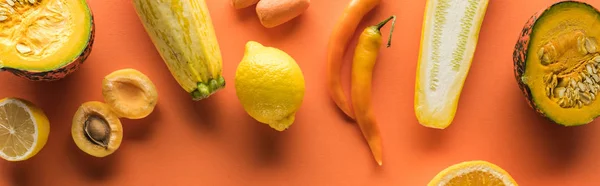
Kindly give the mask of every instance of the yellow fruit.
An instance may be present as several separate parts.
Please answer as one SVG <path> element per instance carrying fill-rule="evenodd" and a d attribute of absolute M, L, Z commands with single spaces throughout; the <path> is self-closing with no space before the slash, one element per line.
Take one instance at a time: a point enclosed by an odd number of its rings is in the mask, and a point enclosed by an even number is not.
<path fill-rule="evenodd" d="M 84 103 L 79 107 L 74 116 L 72 122 L 71 134 L 74 141 L 78 148 L 90 155 L 97 157 L 105 157 L 115 152 L 119 147 L 121 143 L 123 135 L 122 125 L 117 115 L 112 111 L 111 107 L 104 103 L 96 101 L 90 101 Z"/>
<path fill-rule="evenodd" d="M 267 124 L 274 129 L 278 131 L 286 130 L 295 121 L 295 115 L 302 103 L 305 90 L 305 84 L 304 77 L 300 68 L 294 59 L 285 52 L 273 47 L 266 47 L 259 43 L 254 41 L 250 41 L 246 44 L 244 57 L 237 68 L 235 76 L 235 83 L 236 93 L 239 100 L 248 114 L 259 122 Z"/>
<path fill-rule="evenodd" d="M 18 98 L 12 98 L 11 97 L 0 100 L 0 157 L 9 161 L 21 161 L 26 160 L 36 155 L 46 144 L 49 134 L 50 128 L 48 119 L 42 110 L 29 101 Z"/>
<path fill-rule="evenodd" d="M 105 76 L 102 82 L 102 93 L 105 101 L 113 110 L 118 116 L 130 119 L 139 119 L 144 118 L 154 111 L 154 109 L 157 102 L 158 96 L 156 88 L 152 81 L 144 74 L 137 70 L 127 68 L 123 69 L 117 70 Z"/>
<path fill-rule="evenodd" d="M 430 182 L 427 186 L 516 186 L 518 185 L 512 177 L 504 170 L 498 166 L 488 162 L 480 160 L 462 162 L 451 166 L 438 173 Z"/>

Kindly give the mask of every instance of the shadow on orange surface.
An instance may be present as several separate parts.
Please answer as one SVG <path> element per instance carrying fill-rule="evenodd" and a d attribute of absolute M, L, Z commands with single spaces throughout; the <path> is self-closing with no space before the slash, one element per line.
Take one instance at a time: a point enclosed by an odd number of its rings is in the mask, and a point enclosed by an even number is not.
<path fill-rule="evenodd" d="M 518 109 L 521 109 L 520 113 L 527 113 L 524 121 L 516 122 L 526 125 L 523 127 L 525 134 L 530 140 L 525 141 L 525 143 L 529 143 L 531 149 L 541 149 L 541 152 L 532 152 L 537 153 L 533 161 L 540 165 L 535 167 L 543 167 L 544 173 L 557 173 L 566 172 L 570 168 L 576 164 L 574 164 L 581 152 L 581 148 L 585 139 L 589 132 L 594 132 L 587 129 L 591 126 L 579 126 L 567 127 L 557 124 L 535 112 L 523 99 L 521 96 L 518 101 L 521 103 Z"/>
<path fill-rule="evenodd" d="M 195 127 L 200 128 L 200 130 L 210 132 L 214 132 L 219 129 L 218 120 L 220 109 L 219 99 L 221 98 L 219 92 L 218 92 L 205 99 L 198 101 L 193 102 L 189 102 L 189 105 L 193 108 L 189 109 L 184 109 L 194 112 L 186 115 L 194 119 L 195 122 L 193 122 Z"/>
<path fill-rule="evenodd" d="M 246 21 L 253 20 L 258 21 L 258 18 L 256 12 L 256 4 L 242 9 L 236 9 L 235 12 L 238 20 L 244 22 L 242 21 Z M 234 9 L 232 6 L 228 6 L 228 8 Z"/>
<path fill-rule="evenodd" d="M 554 123 L 549 120 L 539 116 L 536 122 L 534 122 L 529 125 L 531 134 L 538 138 L 533 140 L 534 142 L 539 144 L 542 148 L 544 150 L 542 155 L 538 156 L 542 167 L 546 166 L 548 170 L 568 170 L 573 164 L 581 152 L 581 147 L 587 135 L 587 126 L 564 127 Z"/>
<path fill-rule="evenodd" d="M 123 135 L 124 140 L 128 140 L 143 141 L 151 138 L 151 137 L 155 131 L 156 127 L 156 121 L 160 121 L 161 114 L 160 110 L 158 106 L 156 106 L 152 113 L 145 118 L 139 119 L 132 119 L 120 118 L 121 122 L 123 126 Z"/>
<path fill-rule="evenodd" d="M 260 123 L 257 121 L 253 121 L 255 126 L 250 128 L 254 130 L 252 137 L 253 137 L 251 145 L 253 146 L 254 154 L 250 157 L 254 157 L 255 165 L 263 167 L 264 166 L 270 167 L 280 165 L 280 161 L 282 161 L 282 155 L 284 140 L 282 133 L 286 133 L 286 131 L 280 132 L 273 129 L 268 126 L 268 125 Z"/>
<path fill-rule="evenodd" d="M 32 87 L 33 94 L 35 97 L 35 104 L 42 108 L 48 117 L 57 116 L 66 111 L 63 109 L 69 105 L 66 104 L 78 104 L 71 101 L 77 96 L 73 94 L 84 93 L 90 92 L 88 90 L 80 91 L 77 89 L 80 87 L 87 87 L 85 83 L 87 78 L 86 76 L 86 72 L 79 70 L 71 74 L 60 80 L 49 82 L 35 82 L 31 81 L 25 82 L 25 86 L 29 86 Z M 57 125 L 53 125 L 50 127 L 54 127 Z"/>
<path fill-rule="evenodd" d="M 256 120 L 246 113 L 241 105 L 236 112 L 244 113 L 243 116 L 238 116 L 240 120 L 236 125 L 238 125 L 246 130 L 248 135 L 244 135 L 243 144 L 244 150 L 244 154 L 237 155 L 244 158 L 249 167 L 260 169 L 271 169 L 278 166 L 282 166 L 281 160 L 283 162 L 285 149 L 291 147 L 284 147 L 284 144 L 288 144 L 285 138 L 291 138 L 289 129 L 294 127 L 294 123 L 286 130 L 279 132 L 269 126 Z"/>
<path fill-rule="evenodd" d="M 9 183 L 12 185 L 17 186 L 25 186 L 32 185 L 30 174 L 29 175 L 31 165 L 28 165 L 31 163 L 23 162 L 18 162 L 20 163 L 13 164 L 9 166 L 10 168 L 10 177 L 12 178 Z"/>
<path fill-rule="evenodd" d="M 410 129 L 415 131 L 415 135 L 418 139 L 414 140 L 416 141 L 418 146 L 416 147 L 419 148 L 424 152 L 434 152 L 440 149 L 444 144 L 445 143 L 447 134 L 446 133 L 450 132 L 450 131 L 431 128 L 425 127 L 418 123 L 418 121 L 413 124 L 410 124 L 414 126 Z"/>
<path fill-rule="evenodd" d="M 90 179 L 96 181 L 107 180 L 111 176 L 118 172 L 117 166 L 119 155 L 120 155 L 119 150 L 108 156 L 101 158 L 97 158 L 87 154 L 78 148 L 71 138 L 66 141 L 66 145 L 70 161 L 78 171 L 78 172 L 82 173 L 85 178 Z"/>

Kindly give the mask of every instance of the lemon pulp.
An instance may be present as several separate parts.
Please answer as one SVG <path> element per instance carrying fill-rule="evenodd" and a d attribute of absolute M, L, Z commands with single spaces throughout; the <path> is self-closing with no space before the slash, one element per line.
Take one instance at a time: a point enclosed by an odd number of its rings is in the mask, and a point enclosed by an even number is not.
<path fill-rule="evenodd" d="M 16 98 L 6 98 L 0 101 L 0 157 L 9 161 L 20 161 L 28 159 L 37 154 L 45 144 L 49 133 L 49 123 L 47 118 L 42 111 L 30 102 Z"/>

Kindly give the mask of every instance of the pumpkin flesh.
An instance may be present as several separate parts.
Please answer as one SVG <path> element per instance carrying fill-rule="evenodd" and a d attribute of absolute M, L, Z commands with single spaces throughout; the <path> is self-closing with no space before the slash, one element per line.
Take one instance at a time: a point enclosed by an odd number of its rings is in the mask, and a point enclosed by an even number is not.
<path fill-rule="evenodd" d="M 600 13 L 595 9 L 587 4 L 575 2 L 562 2 L 554 5 L 542 13 L 533 24 L 526 56 L 525 70 L 520 79 L 525 86 L 529 88 L 533 105 L 541 113 L 555 122 L 567 126 L 587 124 L 600 114 L 600 101 L 596 101 L 596 96 L 599 91 L 592 84 L 600 84 L 593 78 L 598 76 L 598 62 L 594 62 L 595 56 L 600 56 L 598 49 L 590 50 L 590 46 L 595 45 L 596 48 L 600 37 Z M 588 95 L 593 94 L 591 98 L 583 98 L 584 94 Z M 570 89 L 569 93 L 565 93 L 564 89 Z M 565 103 L 568 99 L 571 103 Z M 580 88 L 580 81 L 583 86 Z"/>
<path fill-rule="evenodd" d="M 77 60 L 85 50 L 93 36 L 91 36 L 93 27 L 92 20 L 92 14 L 85 0 L 48 0 L 38 1 L 32 4 L 28 3 L 22 3 L 12 0 L 15 4 L 11 6 L 7 1 L 0 2 L 0 11 L 8 11 L 6 20 L 0 21 L 0 67 L 21 71 L 32 72 L 41 72 L 52 71 L 64 67 Z"/>

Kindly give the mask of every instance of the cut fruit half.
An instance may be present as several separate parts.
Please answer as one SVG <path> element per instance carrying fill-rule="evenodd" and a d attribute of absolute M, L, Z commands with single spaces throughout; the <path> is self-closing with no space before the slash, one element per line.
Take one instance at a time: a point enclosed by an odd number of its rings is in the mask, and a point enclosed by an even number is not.
<path fill-rule="evenodd" d="M 524 26 L 520 34 L 513 53 L 514 73 L 519 86 L 530 106 L 535 109 L 538 113 L 563 126 L 575 126 L 588 124 L 600 115 L 600 103 L 598 99 L 600 88 L 600 13 L 597 9 L 586 3 L 574 1 L 562 1 L 551 5 L 533 14 Z"/>
<path fill-rule="evenodd" d="M 117 70 L 105 76 L 102 83 L 102 93 L 105 101 L 113 110 L 118 116 L 130 119 L 140 119 L 145 117 L 152 113 L 157 103 L 158 96 L 156 88 L 152 81 L 144 74 L 137 70 L 128 68 Z"/>
<path fill-rule="evenodd" d="M 518 185 L 514 179 L 504 170 L 498 166 L 489 162 L 478 160 L 473 161 L 469 161 L 458 163 L 447 168 L 438 173 L 428 184 L 428 186 L 516 186 Z"/>
<path fill-rule="evenodd" d="M 18 98 L 5 98 L 0 101 L 0 157 L 9 161 L 21 161 L 26 160 L 36 155 L 46 144 L 49 134 L 50 127 L 48 119 L 42 110 L 29 101 Z"/>
<path fill-rule="evenodd" d="M 459 98 L 466 78 L 471 65 L 477 43 L 480 29 L 487 7 L 489 0 L 427 0 L 424 16 L 418 65 L 417 65 L 415 93 L 415 113 L 419 123 L 427 127 L 443 129 L 450 125 L 455 115 Z"/>
<path fill-rule="evenodd" d="M 94 36 L 94 25 L 92 13 L 85 0 L 2 0 L 0 4 L 0 69 L 6 70 L 18 76 L 37 81 L 50 81 L 60 79 L 77 70 L 80 64 L 84 62 L 91 52 Z"/>
<path fill-rule="evenodd" d="M 99 157 L 105 157 L 115 152 L 119 147 L 122 141 L 123 131 L 121 123 L 118 117 L 107 104 L 96 101 L 90 101 L 82 104 L 76 112 L 73 118 L 71 132 L 73 140 L 79 149 L 92 156 Z"/>

